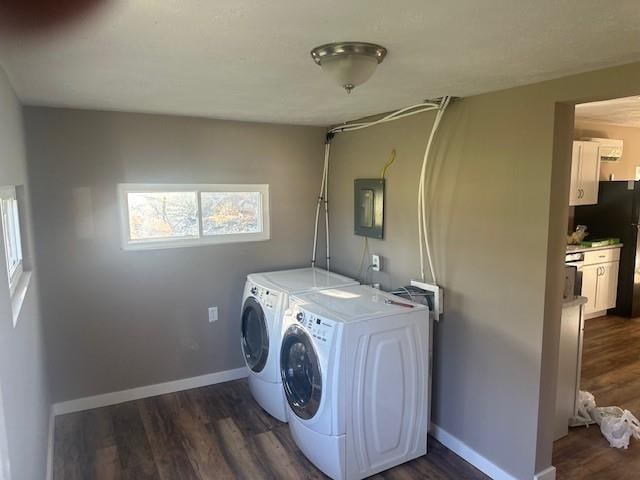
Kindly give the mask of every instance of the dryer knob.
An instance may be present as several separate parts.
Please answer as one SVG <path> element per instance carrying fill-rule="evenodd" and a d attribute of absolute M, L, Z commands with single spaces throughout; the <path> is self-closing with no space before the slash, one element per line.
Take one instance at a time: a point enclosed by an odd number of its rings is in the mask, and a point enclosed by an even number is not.
<path fill-rule="evenodd" d="M 251 293 L 252 295 L 256 295 L 258 291 L 257 287 L 252 287 L 251 289 Z"/>
<path fill-rule="evenodd" d="M 302 312 L 298 312 L 296 316 L 297 321 L 302 322 L 304 317 L 303 313 Z"/>

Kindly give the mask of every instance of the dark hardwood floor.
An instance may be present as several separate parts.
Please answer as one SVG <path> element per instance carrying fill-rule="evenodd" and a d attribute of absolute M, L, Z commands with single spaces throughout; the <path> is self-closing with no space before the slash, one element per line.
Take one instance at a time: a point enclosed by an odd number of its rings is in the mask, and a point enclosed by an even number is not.
<path fill-rule="evenodd" d="M 251 398 L 246 380 L 240 380 L 56 417 L 54 444 L 54 480 L 101 479 L 161 479 L 165 480 L 252 479 L 322 479 L 327 478 L 309 462 L 296 447 L 289 434 L 288 427 L 267 415 Z M 425 456 L 372 477 L 376 479 L 483 479 L 487 477 L 433 439 L 429 437 L 429 453 Z"/>
<path fill-rule="evenodd" d="M 630 411 L 636 416 L 640 415 L 640 319 L 629 320 L 611 316 L 586 320 L 583 352 L 582 389 L 593 393 L 598 406 L 619 406 Z M 557 479 L 640 479 L 640 441 L 632 439 L 628 450 L 612 449 L 602 435 L 598 426 L 594 425 L 588 428 L 583 427 L 570 429 L 569 435 L 554 443 L 553 463 L 557 470 Z"/>

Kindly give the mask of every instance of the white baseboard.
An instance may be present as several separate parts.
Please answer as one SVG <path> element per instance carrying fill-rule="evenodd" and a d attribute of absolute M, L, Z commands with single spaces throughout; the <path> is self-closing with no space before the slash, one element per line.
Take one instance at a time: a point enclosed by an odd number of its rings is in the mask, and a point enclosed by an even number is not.
<path fill-rule="evenodd" d="M 233 369 L 174 381 L 140 387 L 98 395 L 71 400 L 57 403 L 52 406 L 54 416 L 102 407 L 139 399 L 220 383 L 243 378 L 248 376 L 248 371 L 246 367 Z"/>
<path fill-rule="evenodd" d="M 53 470 L 54 436 L 54 432 L 55 418 L 52 407 L 50 410 L 48 425 L 48 437 L 47 448 L 46 471 L 46 480 L 53 480 Z"/>
<path fill-rule="evenodd" d="M 495 480 L 517 480 L 516 478 L 499 467 L 470 447 L 456 437 L 452 435 L 435 424 L 432 424 L 432 435 L 442 444 L 490 477 Z"/>
<path fill-rule="evenodd" d="M 556 469 L 554 466 L 550 466 L 544 470 L 535 474 L 534 479 L 535 480 L 555 480 L 556 478 Z"/>

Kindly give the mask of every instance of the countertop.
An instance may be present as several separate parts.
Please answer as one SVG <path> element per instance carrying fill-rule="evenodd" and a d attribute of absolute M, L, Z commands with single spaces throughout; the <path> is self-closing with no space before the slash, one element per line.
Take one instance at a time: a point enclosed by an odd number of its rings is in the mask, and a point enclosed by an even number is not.
<path fill-rule="evenodd" d="M 566 249 L 566 253 L 577 253 L 589 251 L 593 251 L 620 248 L 624 245 L 620 243 L 616 244 L 596 247 L 584 247 L 577 245 L 567 245 Z"/>
<path fill-rule="evenodd" d="M 576 297 L 563 300 L 563 309 L 581 305 L 586 303 L 589 300 L 585 297 L 579 296 L 576 296 Z"/>

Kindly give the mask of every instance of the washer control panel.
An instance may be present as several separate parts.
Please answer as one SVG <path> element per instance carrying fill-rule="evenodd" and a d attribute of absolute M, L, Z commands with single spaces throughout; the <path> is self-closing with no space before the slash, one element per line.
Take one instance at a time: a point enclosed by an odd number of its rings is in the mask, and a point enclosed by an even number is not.
<path fill-rule="evenodd" d="M 298 323 L 304 327 L 315 340 L 323 344 L 330 342 L 335 330 L 336 322 L 329 320 L 323 318 L 305 311 L 299 308 L 296 308 L 295 313 L 295 318 Z"/>
<path fill-rule="evenodd" d="M 250 294 L 258 300 L 260 304 L 269 309 L 273 309 L 277 304 L 279 296 L 278 293 L 263 287 L 252 285 L 250 289 Z"/>

